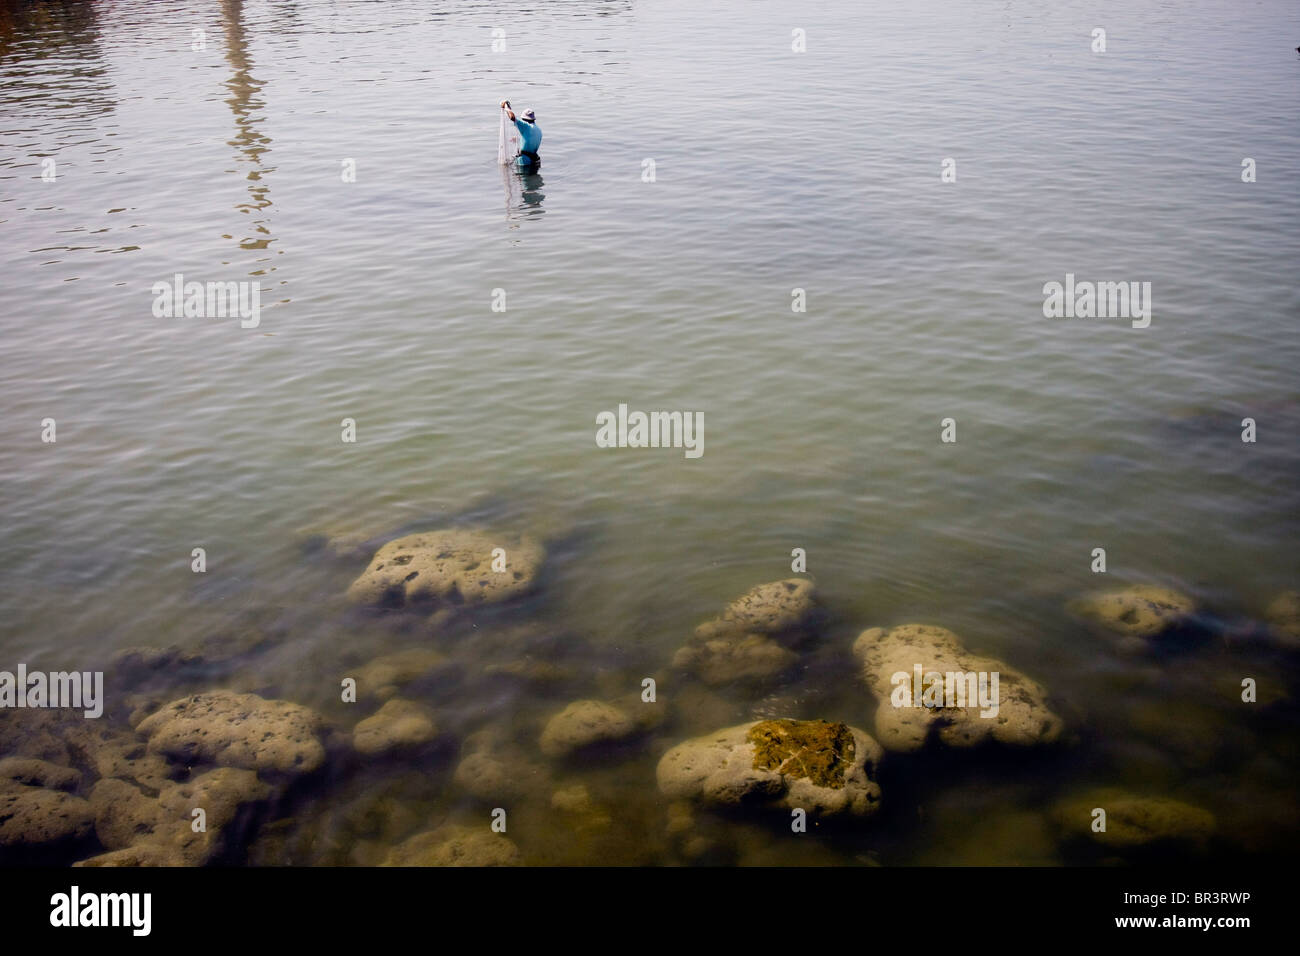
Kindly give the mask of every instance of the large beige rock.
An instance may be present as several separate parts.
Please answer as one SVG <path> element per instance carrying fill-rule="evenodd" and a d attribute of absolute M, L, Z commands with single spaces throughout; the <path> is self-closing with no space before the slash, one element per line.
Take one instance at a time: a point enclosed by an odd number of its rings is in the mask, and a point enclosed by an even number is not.
<path fill-rule="evenodd" d="M 999 660 L 977 656 L 967 651 L 956 634 L 941 627 L 911 624 L 890 628 L 873 628 L 862 632 L 853 644 L 853 652 L 861 666 L 861 676 L 879 702 L 876 717 L 876 734 L 887 750 L 916 751 L 932 740 L 951 747 L 970 747 L 991 741 L 1018 747 L 1050 743 L 1058 739 L 1064 724 L 1046 705 L 1046 691 L 1037 683 Z M 912 683 L 915 665 L 920 665 L 923 673 L 998 673 L 997 715 L 983 716 L 981 706 L 947 707 L 914 706 Z M 906 691 L 896 694 L 895 674 L 907 674 Z"/>
<path fill-rule="evenodd" d="M 220 767 L 199 775 L 189 781 L 172 785 L 159 793 L 158 802 L 171 818 L 180 822 L 167 842 L 177 847 L 182 860 L 188 865 L 203 865 L 226 850 L 231 839 L 232 825 L 246 818 L 251 808 L 268 799 L 274 791 L 251 771 L 237 768 Z M 203 810 L 206 829 L 194 832 L 195 809 Z"/>
<path fill-rule="evenodd" d="M 1148 640 L 1188 623 L 1197 610 L 1196 602 L 1190 597 L 1172 589 L 1148 585 L 1137 585 L 1083 596 L 1068 605 L 1071 612 L 1122 638 Z"/>
<path fill-rule="evenodd" d="M 61 791 L 29 786 L 20 786 L 0 792 L 0 850 L 36 847 L 81 839 L 89 835 L 93 822 L 93 811 L 88 801 Z"/>
<path fill-rule="evenodd" d="M 543 753 L 551 758 L 565 758 L 596 746 L 621 743 L 641 734 L 662 719 L 661 705 L 653 703 L 613 703 L 591 699 L 572 702 L 548 720 L 540 738 L 540 746 Z"/>
<path fill-rule="evenodd" d="M 67 737 L 71 747 L 87 759 L 95 773 L 101 778 L 118 778 L 156 792 L 171 783 L 184 770 L 173 765 L 161 754 L 148 752 L 147 743 L 130 731 L 96 721 L 74 730 Z"/>
<path fill-rule="evenodd" d="M 94 809 L 96 836 L 109 851 L 131 851 L 152 862 L 144 865 L 178 865 L 197 866 L 205 864 L 224 849 L 226 830 L 248 808 L 267 799 L 273 791 L 250 770 L 222 767 L 205 772 L 188 781 L 170 784 L 154 798 L 123 780 L 111 779 L 100 780 L 91 791 L 90 802 Z M 128 865 L 129 852 L 103 862 L 83 861 L 88 865 Z M 195 810 L 202 810 L 204 829 L 195 831 Z"/>
<path fill-rule="evenodd" d="M 738 725 L 678 744 L 666 753 L 657 766 L 659 790 L 674 800 L 693 800 L 712 807 L 760 806 L 790 810 L 803 809 L 810 816 L 869 816 L 878 810 L 881 793 L 876 778 L 883 750 L 867 732 L 840 723 L 779 719 Z"/>
<path fill-rule="evenodd" d="M 779 634 L 797 629 L 806 624 L 815 610 L 816 587 L 811 580 L 804 578 L 793 578 L 758 585 L 730 603 L 719 617 L 698 627 L 696 633 L 697 638 L 706 639 L 730 632 L 761 634 Z"/>
<path fill-rule="evenodd" d="M 532 587 L 545 555 L 541 544 L 529 537 L 515 539 L 479 530 L 447 530 L 408 535 L 385 544 L 376 552 L 368 567 L 350 586 L 347 597 L 355 603 L 408 605 L 427 604 L 473 605 L 501 601 L 523 594 Z M 493 551 L 497 547 L 506 551 L 506 571 L 492 571 Z"/>
<path fill-rule="evenodd" d="M 401 699 L 391 699 L 382 706 L 379 711 L 359 722 L 353 730 L 353 744 L 358 753 L 370 757 L 406 750 L 424 745 L 435 739 L 438 733 L 436 722 L 430 710 L 417 702 Z"/>
<path fill-rule="evenodd" d="M 175 700 L 140 722 L 136 731 L 148 739 L 148 750 L 186 764 L 202 762 L 285 775 L 309 773 L 322 766 L 326 754 L 320 736 L 324 722 L 316 712 L 297 704 L 227 691 L 215 691 Z"/>
<path fill-rule="evenodd" d="M 165 809 L 156 798 L 151 797 L 138 788 L 121 779 L 103 779 L 96 783 L 89 794 L 89 801 L 94 810 L 95 831 L 100 843 L 109 850 L 122 849 L 141 842 L 160 842 L 176 840 L 182 828 L 188 828 L 189 821 Z"/>
<path fill-rule="evenodd" d="M 193 811 L 201 808 L 204 812 L 208 833 L 222 830 L 234 821 L 245 808 L 263 802 L 271 797 L 273 790 L 250 770 L 222 767 L 202 773 L 188 781 L 173 784 L 162 791 L 158 798 L 159 805 L 175 818 L 182 819 L 188 828 L 193 820 Z"/>
<path fill-rule="evenodd" d="M 1111 850 L 1121 851 L 1159 844 L 1180 844 L 1193 847 L 1202 847 L 1216 829 L 1216 820 L 1210 812 L 1173 799 L 1140 795 L 1115 788 L 1101 788 L 1061 802 L 1053 809 L 1053 816 L 1065 839 L 1085 840 Z M 1105 832 L 1094 831 L 1095 811 L 1099 808 L 1105 811 Z"/>
<path fill-rule="evenodd" d="M 673 668 L 692 674 L 707 686 L 716 687 L 737 684 L 753 687 L 772 683 L 791 673 L 799 658 L 787 645 L 803 640 L 816 610 L 815 587 L 809 579 L 793 578 L 759 585 L 730 603 L 718 617 L 697 627 L 692 639 L 677 651 L 672 662 Z"/>
<path fill-rule="evenodd" d="M 486 825 L 479 827 L 447 825 L 415 835 L 392 849 L 383 866 L 454 866 L 477 867 L 519 865 L 519 852 L 517 846 L 505 836 L 494 832 Z"/>

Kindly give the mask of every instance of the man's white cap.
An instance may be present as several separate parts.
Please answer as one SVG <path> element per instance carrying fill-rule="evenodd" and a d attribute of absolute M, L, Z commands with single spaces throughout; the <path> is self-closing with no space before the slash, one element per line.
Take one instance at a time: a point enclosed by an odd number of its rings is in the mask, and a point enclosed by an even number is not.
<path fill-rule="evenodd" d="M 526 109 L 520 114 L 522 118 L 528 121 L 535 121 L 535 116 L 534 111 L 530 109 Z"/>

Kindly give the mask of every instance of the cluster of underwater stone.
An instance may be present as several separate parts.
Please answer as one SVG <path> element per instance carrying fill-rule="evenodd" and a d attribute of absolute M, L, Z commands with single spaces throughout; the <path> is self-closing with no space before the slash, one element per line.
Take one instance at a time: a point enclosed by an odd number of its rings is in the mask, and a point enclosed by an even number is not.
<path fill-rule="evenodd" d="M 43 858 L 80 858 L 76 866 L 200 865 L 223 858 L 277 792 L 298 776 L 316 770 L 325 759 L 319 717 L 300 705 L 222 690 L 173 700 L 132 730 L 86 722 L 55 711 L 29 712 L 5 725 L 4 750 L 21 755 L 0 760 L 0 819 L 0 853 L 19 860 L 40 849 Z"/>
<path fill-rule="evenodd" d="M 241 840 L 275 815 L 277 803 L 296 779 L 318 773 L 337 752 L 356 762 L 417 758 L 446 737 L 433 710 L 421 700 L 430 688 L 460 677 L 459 665 L 437 649 L 418 647 L 380 655 L 356 671 L 359 700 L 372 708 L 348 734 L 302 704 L 220 689 L 142 705 L 132 716 L 133 729 L 28 728 L 18 746 L 1 745 L 0 788 L 0 855 L 54 847 L 68 855 L 96 849 L 78 865 L 199 865 L 228 858 Z M 657 788 L 670 800 L 668 833 L 680 835 L 691 808 L 801 810 L 817 818 L 867 819 L 881 807 L 880 769 L 888 753 L 994 745 L 1028 748 L 1054 744 L 1062 738 L 1063 722 L 1048 706 L 1046 689 L 1002 661 L 970 653 L 956 634 L 931 624 L 863 630 L 852 647 L 862 682 L 877 702 L 874 736 L 848 722 L 773 715 L 683 740 L 663 752 L 656 769 Z M 573 700 L 543 719 L 532 746 L 485 731 L 462 740 L 451 786 L 479 804 L 540 800 L 575 833 L 604 832 L 613 822 L 610 807 L 566 775 L 573 768 L 653 746 L 669 714 L 634 694 Z M 414 608 L 470 608 L 514 600 L 534 590 L 546 550 L 533 539 L 459 529 L 404 536 L 380 546 L 347 593 L 359 605 Z M 673 659 L 670 676 L 718 688 L 767 689 L 793 677 L 822 617 L 813 581 L 797 578 L 756 585 L 698 628 Z M 1088 840 L 1116 853 L 1151 843 L 1203 844 L 1216 826 L 1209 812 L 1161 797 L 1105 789 L 1058 805 L 1053 812 L 1065 842 Z M 1175 591 L 1142 586 L 1086 597 L 1069 608 L 1128 647 L 1136 640 L 1150 646 L 1195 626 L 1196 603 Z M 511 865 L 524 860 L 514 842 L 482 825 L 439 819 L 371 859 L 389 865 Z M 1004 695 L 995 719 L 980 716 L 978 706 L 909 709 L 891 706 L 889 676 L 918 664 L 928 671 L 998 671 Z M 484 675 L 540 686 L 569 681 L 573 671 L 551 661 L 527 657 L 483 667 Z M 129 650 L 118 658 L 123 675 L 202 666 L 202 654 L 174 648 Z M 1292 592 L 1275 601 L 1266 619 L 1280 643 L 1295 641 L 1300 602 Z M 1087 826 L 1089 803 L 1109 802 L 1113 826 L 1098 836 Z M 491 553 L 504 542 L 511 556 L 508 575 L 490 569 Z M 201 805 L 207 817 L 205 830 L 192 829 L 190 814 Z"/>

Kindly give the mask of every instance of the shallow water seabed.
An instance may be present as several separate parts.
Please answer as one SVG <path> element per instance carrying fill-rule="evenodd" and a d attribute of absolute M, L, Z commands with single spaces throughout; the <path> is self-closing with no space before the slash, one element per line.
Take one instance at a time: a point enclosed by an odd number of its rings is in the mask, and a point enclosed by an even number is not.
<path fill-rule="evenodd" d="M 1212 810 L 1220 822 L 1214 851 L 1221 855 L 1282 853 L 1295 837 L 1292 761 L 1297 757 L 1294 708 L 1274 700 L 1278 686 L 1295 687 L 1295 663 L 1263 646 L 1207 644 L 1176 655 L 1128 657 L 1098 648 L 1097 665 L 1051 697 L 1068 724 L 1065 744 L 1041 752 L 1015 753 L 996 748 L 887 755 L 880 772 L 885 804 L 880 817 L 855 825 L 814 820 L 807 835 L 790 833 L 782 814 L 693 812 L 688 826 L 669 827 L 675 811 L 655 787 L 655 764 L 676 741 L 766 716 L 839 720 L 872 731 L 877 702 L 861 683 L 847 652 L 857 629 L 833 622 L 807 647 L 796 678 L 775 688 L 705 688 L 671 672 L 642 650 L 552 628 L 554 595 L 545 589 L 509 606 L 466 610 L 431 627 L 426 609 L 390 611 L 285 604 L 247 615 L 233 642 L 200 641 L 199 648 L 241 647 L 225 681 L 209 666 L 197 673 L 163 672 L 136 682 L 128 701 L 169 699 L 216 685 L 305 701 L 344 732 L 378 705 L 341 703 L 330 667 L 343 674 L 386 652 L 413 647 L 438 648 L 455 664 L 449 676 L 403 696 L 422 700 L 434 708 L 444 738 L 416 756 L 366 763 L 340 746 L 322 772 L 295 785 L 256 835 L 232 857 L 255 864 L 375 865 L 401 840 L 445 822 L 486 825 L 491 809 L 506 806 L 509 834 L 529 864 L 664 864 L 691 862 L 773 865 L 956 863 L 1007 864 L 1097 862 L 1059 843 L 1046 812 L 1055 801 L 1102 784 L 1173 797 Z M 627 745 L 589 751 L 577 759 L 547 765 L 536 749 L 541 728 L 568 700 L 635 693 L 647 674 L 656 675 L 658 702 L 667 712 L 667 723 Z M 546 772 L 511 799 L 474 799 L 451 781 L 462 742 L 485 730 L 495 732 L 500 752 L 519 754 Z M 484 668 L 518 659 L 544 661 L 562 675 L 536 687 Z M 364 564 L 307 554 L 301 562 L 343 589 Z M 1267 709 L 1256 713 L 1237 703 L 1233 669 L 1260 675 Z M 329 624 L 336 639 L 317 641 L 311 681 L 303 680 L 294 633 L 324 633 Z M 555 792 L 585 786 L 591 806 L 576 814 L 556 810 Z M 1186 848 L 1143 853 L 1141 860 L 1187 860 Z M 1081 641 L 1107 640 L 1075 623 L 1072 635 Z M 121 706 L 105 719 L 122 722 Z"/>
<path fill-rule="evenodd" d="M 662 670 L 696 625 L 753 585 L 789 576 L 791 549 L 804 548 L 830 617 L 795 682 L 760 693 L 660 685 L 671 720 L 619 759 L 570 768 L 615 823 L 566 842 L 540 793 L 509 824 L 526 860 L 681 861 L 653 775 L 659 753 L 682 738 L 756 717 L 828 718 L 872 730 L 875 703 L 855 679 L 849 646 L 863 627 L 930 621 L 1045 684 L 1076 742 L 1056 753 L 886 761 L 881 815 L 860 827 L 793 835 L 769 821 L 695 815 L 716 837 L 700 859 L 739 862 L 1090 862 L 1042 836 L 1047 806 L 1070 791 L 1115 784 L 1207 806 L 1220 821 L 1211 855 L 1293 852 L 1295 718 L 1290 700 L 1294 665 L 1216 632 L 1193 654 L 1126 660 L 1062 609 L 1104 579 L 1088 571 L 1093 548 L 1107 548 L 1110 584 L 1150 581 L 1191 593 L 1231 633 L 1300 581 L 1300 394 L 1297 390 L 1300 133 L 1292 4 L 1182 3 L 1178 15 L 1097 0 L 1068 8 L 952 2 L 938 21 L 918 6 L 837 0 L 796 16 L 780 4 L 573 3 L 510 11 L 508 56 L 493 56 L 481 6 L 395 1 L 358 7 L 255 2 L 154 6 L 151 2 L 9 4 L 0 16 L 0 332 L 6 368 L 0 389 L 0 661 L 54 669 L 98 667 L 122 647 L 225 640 L 244 651 L 156 681 L 151 696 L 229 686 L 311 704 L 346 730 L 356 719 L 338 700 L 339 674 L 391 649 L 445 648 L 473 679 L 428 693 L 451 745 L 412 766 L 365 772 L 343 759 L 298 787 L 247 852 L 251 862 L 360 860 L 448 815 L 476 819 L 449 784 L 462 738 L 489 725 L 531 749 L 544 719 L 571 699 L 628 692 Z M 300 545 L 303 535 L 353 532 L 369 542 L 465 522 L 558 541 L 528 602 L 434 632 L 419 614 L 356 614 L 342 596 L 366 558 L 335 563 Z M 1152 282 L 1153 324 L 1044 319 L 1042 286 L 1071 274 L 1092 280 Z M 704 413 L 705 453 L 596 447 L 596 415 L 619 406 Z M 197 281 L 260 280 L 262 321 L 155 318 L 150 287 L 179 273 Z M 547 131 L 545 173 L 524 183 L 494 165 L 499 99 L 532 106 Z M 526 653 L 576 670 L 547 689 L 482 678 L 482 667 Z M 390 824 L 347 806 L 393 788 Z M 1262 707 L 1244 712 L 1233 684 L 1257 675 Z M 1113 39 L 1104 57 L 1088 49 L 1098 22 Z M 793 25 L 807 29 L 808 53 L 789 50 Z M 1258 160 L 1258 182 L 1240 181 L 1242 157 Z M 43 419 L 58 421 L 57 443 L 39 442 Z M 1258 421 L 1258 442 L 1240 442 L 1244 417 Z M 357 422 L 357 443 L 339 441 L 343 418 Z M 939 441 L 945 417 L 956 419 L 957 443 Z M 193 548 L 206 549 L 207 572 L 190 572 Z M 206 30 L 206 49 L 189 50 L 192 26 Z M 793 288 L 805 289 L 808 311 L 791 311 Z M 958 181 L 938 177 L 951 155 Z"/>

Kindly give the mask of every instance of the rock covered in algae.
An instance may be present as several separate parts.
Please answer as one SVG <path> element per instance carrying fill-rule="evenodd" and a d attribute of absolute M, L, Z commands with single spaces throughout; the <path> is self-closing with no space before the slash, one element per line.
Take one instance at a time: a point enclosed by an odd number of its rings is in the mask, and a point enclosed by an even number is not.
<path fill-rule="evenodd" d="M 424 604 L 473 605 L 497 602 L 521 595 L 532 587 L 545 555 L 542 545 L 531 537 L 512 538 L 479 530 L 445 530 L 408 535 L 387 543 L 376 552 L 368 567 L 348 588 L 348 598 L 358 604 L 403 606 Z M 505 570 L 493 571 L 494 551 L 497 547 L 505 550 Z"/>
<path fill-rule="evenodd" d="M 759 722 L 750 728 L 747 737 L 755 752 L 754 765 L 756 769 L 768 770 L 779 774 L 807 779 L 816 786 L 841 790 L 845 785 L 845 775 L 853 763 L 855 744 L 853 734 L 845 724 L 822 721 L 796 721 L 788 719 L 774 719 Z"/>
<path fill-rule="evenodd" d="M 1123 638 L 1147 641 L 1187 624 L 1197 610 L 1196 602 L 1187 595 L 1172 589 L 1150 585 L 1138 585 L 1086 595 L 1068 605 L 1071 612 Z"/>
<path fill-rule="evenodd" d="M 876 732 L 883 746 L 892 751 L 916 751 L 933 741 L 952 747 L 972 747 L 991 741 L 1012 746 L 1030 746 L 1050 743 L 1059 739 L 1064 722 L 1047 707 L 1045 689 L 1024 674 L 995 659 L 976 656 L 966 649 L 956 634 L 942 627 L 911 624 L 890 628 L 874 628 L 863 631 L 853 644 L 853 653 L 861 665 L 861 676 L 879 702 L 876 714 Z M 990 701 L 993 695 L 992 673 L 998 673 L 996 713 L 975 701 L 973 706 L 916 706 L 911 686 L 917 664 L 923 674 L 977 674 L 986 674 Z M 901 673 L 908 677 L 900 692 L 895 676 Z M 954 702 L 960 702 L 955 693 L 958 681 L 953 677 Z"/>
<path fill-rule="evenodd" d="M 1115 788 L 1101 788 L 1061 802 L 1053 809 L 1053 817 L 1066 840 L 1087 840 L 1104 848 L 1120 851 L 1162 844 L 1175 844 L 1195 848 L 1203 846 L 1216 830 L 1216 820 L 1211 812 L 1174 799 L 1141 795 Z M 1098 816 L 1094 811 L 1099 808 L 1105 811 L 1105 831 L 1096 830 Z"/>
<path fill-rule="evenodd" d="M 326 757 L 320 735 L 324 726 L 321 717 L 309 708 L 285 701 L 265 699 L 253 694 L 239 694 L 229 691 L 214 691 L 174 700 L 140 722 L 136 731 L 148 739 L 148 751 L 182 763 L 207 762 L 255 771 L 287 775 L 309 773 L 321 767 Z"/>
<path fill-rule="evenodd" d="M 879 808 L 880 788 L 875 778 L 884 751 L 866 731 L 843 724 L 817 720 L 801 721 L 782 718 L 738 725 L 678 744 L 666 753 L 657 767 L 658 788 L 670 798 L 694 800 L 711 807 L 759 806 L 788 809 L 801 808 L 812 816 L 870 816 Z"/>
<path fill-rule="evenodd" d="M 419 833 L 391 849 L 382 866 L 427 866 L 448 867 L 453 866 L 476 867 L 518 865 L 520 855 L 517 846 L 504 835 L 491 831 L 487 826 L 475 827 L 448 824 L 431 831 Z"/>

